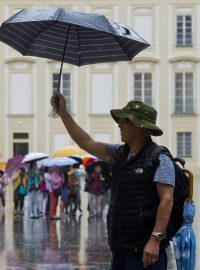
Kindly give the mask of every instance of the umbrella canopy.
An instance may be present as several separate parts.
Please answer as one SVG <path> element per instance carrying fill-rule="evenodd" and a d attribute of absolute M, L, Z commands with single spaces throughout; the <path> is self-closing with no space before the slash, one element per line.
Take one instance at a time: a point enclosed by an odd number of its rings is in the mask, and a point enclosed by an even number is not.
<path fill-rule="evenodd" d="M 5 170 L 6 164 L 6 162 L 0 162 L 0 168 L 1 170 Z"/>
<path fill-rule="evenodd" d="M 30 153 L 29 153 L 26 155 L 25 156 L 21 163 L 23 164 L 24 163 L 28 163 L 33 161 L 37 161 L 48 157 L 48 154 L 39 152 L 32 152 Z"/>
<path fill-rule="evenodd" d="M 195 268 L 195 261 L 196 245 L 196 241 L 194 232 L 192 228 L 192 224 L 194 219 L 195 213 L 195 206 L 192 200 L 193 182 L 193 176 L 191 172 L 185 169 L 184 170 L 187 174 L 188 172 L 190 184 L 189 195 L 189 199 L 184 202 L 183 215 L 183 221 L 184 219 L 183 225 L 177 232 L 175 236 L 173 237 L 173 241 L 175 256 L 176 258 L 177 270 L 194 270 Z"/>
<path fill-rule="evenodd" d="M 71 158 L 67 157 L 57 157 L 53 158 L 49 158 L 39 161 L 38 164 L 39 167 L 43 166 L 46 167 L 52 167 L 56 166 L 57 167 L 68 166 L 77 164 L 79 163 L 75 160 Z"/>
<path fill-rule="evenodd" d="M 98 158 L 92 155 L 88 154 L 86 155 L 85 155 L 81 157 L 82 159 L 83 166 L 86 167 L 88 164 L 98 160 Z"/>
<path fill-rule="evenodd" d="M 74 159 L 76 162 L 77 160 L 77 164 L 79 167 L 82 163 L 82 160 L 80 156 L 76 155 L 71 155 L 73 156 L 69 156 L 69 158 Z"/>
<path fill-rule="evenodd" d="M 89 64 L 122 61 L 130 61 L 141 51 L 150 45 L 139 35 L 133 30 L 127 26 L 116 23 L 102 15 L 87 13 L 77 12 L 61 8 L 41 10 L 31 9 L 24 9 L 19 12 L 4 22 L 0 28 L 0 40 L 18 51 L 23 55 L 35 56 L 45 58 L 61 61 L 60 72 L 58 82 L 58 92 L 60 89 L 60 85 L 63 63 L 66 62 L 78 66 Z M 58 114 L 59 100 L 57 96 L 52 114 L 55 118 Z"/>
<path fill-rule="evenodd" d="M 93 173 L 91 172 L 95 172 L 94 171 L 95 166 L 99 165 L 100 166 L 102 170 L 102 174 L 104 177 L 109 176 L 109 173 L 110 171 L 108 163 L 102 160 L 97 160 L 93 162 L 92 162 L 87 165 L 85 169 L 88 174 Z"/>
<path fill-rule="evenodd" d="M 0 40 L 18 51 L 23 55 L 42 57 L 69 63 L 78 66 L 89 64 L 118 61 L 131 61 L 133 57 L 150 45 L 144 39 L 133 30 L 127 26 L 116 23 L 102 15 L 87 13 L 77 12 L 61 8 L 54 9 L 37 10 L 31 9 L 23 9 L 3 23 L 0 29 Z"/>
<path fill-rule="evenodd" d="M 4 172 L 8 178 L 12 179 L 18 174 L 19 170 L 22 165 L 21 163 L 24 158 L 24 156 L 22 155 L 17 155 L 9 159 L 8 160 L 6 164 L 5 170 Z"/>
<path fill-rule="evenodd" d="M 57 151 L 55 152 L 50 156 L 55 157 L 67 157 L 75 155 L 81 155 L 85 154 L 85 151 L 82 149 L 76 146 L 66 146 L 61 148 Z"/>

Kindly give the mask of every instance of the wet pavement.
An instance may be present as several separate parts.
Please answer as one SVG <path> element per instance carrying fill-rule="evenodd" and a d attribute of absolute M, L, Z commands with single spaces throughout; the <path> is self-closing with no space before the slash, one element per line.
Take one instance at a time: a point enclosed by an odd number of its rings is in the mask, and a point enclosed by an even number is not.
<path fill-rule="evenodd" d="M 5 215 L 1 213 L 0 238 L 0 261 L 3 262 L 4 267 L 0 267 L 0 269 L 4 269 L 8 270 L 15 269 L 39 269 L 43 270 L 66 269 L 109 269 L 110 253 L 107 246 L 105 222 L 101 219 L 84 220 L 83 216 L 75 217 L 65 217 L 60 221 L 50 221 L 49 218 L 42 218 L 35 220 L 30 219 L 27 214 L 23 217 L 16 217 L 12 218 L 7 212 Z"/>
<path fill-rule="evenodd" d="M 102 219 L 98 218 L 88 219 L 87 206 L 87 194 L 82 191 L 82 205 L 83 211 L 82 215 L 79 214 L 75 217 L 67 215 L 59 221 L 50 221 L 49 218 L 44 217 L 34 220 L 30 219 L 28 215 L 28 208 L 26 203 L 25 216 L 13 216 L 12 204 L 8 203 L 5 211 L 0 210 L 0 270 L 57 270 L 55 269 L 64 270 L 78 269 L 83 270 L 109 270 L 110 260 L 110 252 L 107 243 L 106 214 L 106 208 Z M 169 247 L 168 252 L 169 261 L 168 266 L 168 270 L 176 270 L 173 249 Z M 195 230 L 197 233 L 197 220 L 194 225 Z M 198 258 L 196 269 L 200 269 L 198 263 Z M 198 188 L 193 195 L 197 196 Z M 198 212 L 197 218 L 200 216 Z M 10 190 L 10 195 L 13 193 Z M 9 190 L 7 195 L 9 197 Z"/>

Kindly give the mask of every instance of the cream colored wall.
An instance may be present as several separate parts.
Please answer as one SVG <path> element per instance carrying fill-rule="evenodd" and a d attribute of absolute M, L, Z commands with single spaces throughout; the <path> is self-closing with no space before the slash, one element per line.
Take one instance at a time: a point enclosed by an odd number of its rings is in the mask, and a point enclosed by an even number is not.
<path fill-rule="evenodd" d="M 95 72 L 112 73 L 113 83 L 113 98 L 112 102 L 113 108 L 123 107 L 128 100 L 133 99 L 133 72 L 137 71 L 144 72 L 153 72 L 153 102 L 159 113 L 158 118 L 158 124 L 164 131 L 164 135 L 155 141 L 167 146 L 176 154 L 176 131 L 192 131 L 192 158 L 187 160 L 187 164 L 197 173 L 200 174 L 200 139 L 198 126 L 200 129 L 199 104 L 200 95 L 198 86 L 200 86 L 198 72 L 200 72 L 200 39 L 196 33 L 199 33 L 200 23 L 200 2 L 193 0 L 167 0 L 163 1 L 155 0 L 123 0 L 119 1 L 110 0 L 82 1 L 78 0 L 68 1 L 59 0 L 51 1 L 38 0 L 34 1 L 0 1 L 0 17 L 1 22 L 15 10 L 27 7 L 42 8 L 59 7 L 69 8 L 77 11 L 101 13 L 116 21 L 129 25 L 134 28 L 134 16 L 143 14 L 152 14 L 152 46 L 142 52 L 130 63 L 123 62 L 110 64 L 85 66 L 80 68 L 67 64 L 63 65 L 63 72 L 70 72 L 71 76 L 72 100 L 72 114 L 81 126 L 92 135 L 96 133 L 110 133 L 111 142 L 119 142 L 119 135 L 117 126 L 109 115 L 96 115 L 90 113 L 91 74 Z M 0 124 L 0 162 L 12 156 L 12 132 L 29 132 L 30 151 L 38 151 L 52 153 L 54 149 L 54 133 L 65 133 L 70 143 L 73 144 L 59 119 L 55 119 L 49 116 L 51 109 L 49 102 L 51 95 L 51 73 L 59 72 L 60 64 L 47 59 L 25 57 L 1 43 L 0 48 L 0 70 L 2 75 L 0 82 Z M 32 102 L 33 114 L 28 116 L 17 116 L 9 115 L 9 77 L 15 65 L 20 61 L 26 64 L 26 70 L 30 71 L 32 75 L 33 98 Z M 183 115 L 179 116 L 173 114 L 174 71 L 187 70 L 188 63 L 195 74 L 195 85 L 197 114 L 189 117 Z M 176 15 L 179 11 L 193 14 L 195 19 L 193 25 L 194 48 L 177 48 L 175 44 Z"/>

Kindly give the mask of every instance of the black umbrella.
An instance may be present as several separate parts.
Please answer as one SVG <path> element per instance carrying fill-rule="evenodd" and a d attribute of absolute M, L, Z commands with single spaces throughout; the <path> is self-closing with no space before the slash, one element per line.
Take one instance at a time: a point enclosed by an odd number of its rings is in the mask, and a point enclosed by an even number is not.
<path fill-rule="evenodd" d="M 130 61 L 139 52 L 150 45 L 135 32 L 128 27 L 114 22 L 104 16 L 95 14 L 76 12 L 61 8 L 56 9 L 41 10 L 27 9 L 22 10 L 3 23 L 0 29 L 0 40 L 17 50 L 23 55 L 27 55 L 53 59 L 58 61 L 62 61 L 79 66 L 96 63 L 118 61 Z"/>
<path fill-rule="evenodd" d="M 4 22 L 0 28 L 0 40 L 18 51 L 23 55 L 27 55 L 41 57 L 61 61 L 60 76 L 58 86 L 58 92 L 60 88 L 60 78 L 61 78 L 63 62 L 66 62 L 78 66 L 89 64 L 118 61 L 131 61 L 134 56 L 150 45 L 134 31 L 127 26 L 122 25 L 112 21 L 104 16 L 96 14 L 77 12 L 61 8 L 56 9 L 40 10 L 28 9 L 24 9 L 19 12 Z"/>
<path fill-rule="evenodd" d="M 82 163 L 82 159 L 80 157 L 76 156 L 72 156 L 74 155 L 70 156 L 69 157 L 69 158 L 74 159 L 76 162 L 77 160 L 77 166 L 79 167 Z"/>
<path fill-rule="evenodd" d="M 87 165 L 85 169 L 88 174 L 92 174 L 90 173 L 94 172 L 94 168 L 98 165 L 100 166 L 102 170 L 102 174 L 104 177 L 109 176 L 110 171 L 108 163 L 102 160 L 97 160 L 93 162 L 92 162 Z"/>

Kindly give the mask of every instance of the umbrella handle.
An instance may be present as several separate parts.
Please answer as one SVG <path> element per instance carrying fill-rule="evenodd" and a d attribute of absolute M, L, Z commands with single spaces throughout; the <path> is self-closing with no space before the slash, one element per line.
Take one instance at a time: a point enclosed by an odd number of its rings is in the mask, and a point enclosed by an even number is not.
<path fill-rule="evenodd" d="M 68 37 L 71 24 L 69 22 L 68 30 L 67 28 L 67 33 L 65 41 L 64 48 L 63 52 L 61 65 L 60 68 L 59 76 L 58 87 L 57 91 L 60 91 L 60 86 L 62 71 L 64 59 L 67 45 Z M 52 116 L 55 118 L 59 116 L 59 104 L 60 106 L 59 102 L 60 100 L 58 94 L 55 98 L 55 107 L 53 109 Z"/>
<path fill-rule="evenodd" d="M 183 168 L 182 170 L 187 174 L 188 174 L 189 178 L 189 193 L 188 200 L 191 201 L 192 201 L 193 195 L 193 173 L 187 169 Z"/>

